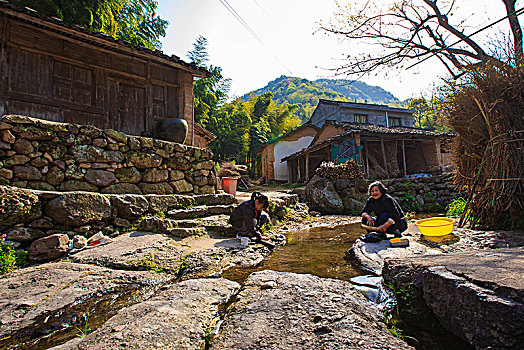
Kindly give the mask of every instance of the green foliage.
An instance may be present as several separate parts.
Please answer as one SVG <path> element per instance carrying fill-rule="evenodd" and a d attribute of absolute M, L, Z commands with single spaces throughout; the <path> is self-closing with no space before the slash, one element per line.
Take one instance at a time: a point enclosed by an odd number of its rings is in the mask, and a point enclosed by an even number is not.
<path fill-rule="evenodd" d="M 413 307 L 412 303 L 413 301 L 415 291 L 414 288 L 413 283 L 408 283 L 406 286 L 402 286 L 398 288 L 396 288 L 393 284 L 389 283 L 390 284 L 386 284 L 386 285 L 393 293 L 396 297 L 399 303 L 401 304 L 408 309 Z"/>
<path fill-rule="evenodd" d="M 4 273 L 20 268 L 24 267 L 29 265 L 28 257 L 28 253 L 25 251 L 19 251 L 8 245 L 0 242 L 0 273 Z"/>
<path fill-rule="evenodd" d="M 443 111 L 444 103 L 442 99 L 434 97 L 428 101 L 422 97 L 420 98 L 416 98 L 409 101 L 409 108 L 413 109 L 414 125 L 416 127 L 429 130 L 441 132 L 446 132 L 450 130 L 448 126 L 446 125 Z"/>
<path fill-rule="evenodd" d="M 404 339 L 402 332 L 403 331 L 395 326 L 390 327 L 392 328 L 388 328 L 388 329 L 393 336 L 399 339 Z"/>
<path fill-rule="evenodd" d="M 460 197 L 451 201 L 446 208 L 446 215 L 456 217 L 460 217 L 463 213 L 465 208 L 466 202 L 465 198 Z"/>
<path fill-rule="evenodd" d="M 276 105 L 280 107 L 289 107 L 300 123 L 307 121 L 316 107 L 319 99 L 325 99 L 342 101 L 376 103 L 400 106 L 401 102 L 388 92 L 379 87 L 371 86 L 361 82 L 353 81 L 326 79 L 321 79 L 314 81 L 293 77 L 281 76 L 264 87 L 242 97 L 246 101 L 260 95 L 271 92 Z"/>
<path fill-rule="evenodd" d="M 150 49 L 156 49 L 161 47 L 159 38 L 165 35 L 168 22 L 160 18 L 156 13 L 158 3 L 154 0 L 9 0 L 15 5 L 21 7 L 26 6 L 36 10 L 40 14 L 46 17 L 58 17 L 68 25 L 79 25 L 93 31 L 102 32 L 115 38 L 127 40 L 134 45 L 142 45 Z"/>
<path fill-rule="evenodd" d="M 404 211 L 414 211 L 417 205 L 417 202 L 416 197 L 408 193 L 407 193 L 397 198 L 397 200 Z"/>

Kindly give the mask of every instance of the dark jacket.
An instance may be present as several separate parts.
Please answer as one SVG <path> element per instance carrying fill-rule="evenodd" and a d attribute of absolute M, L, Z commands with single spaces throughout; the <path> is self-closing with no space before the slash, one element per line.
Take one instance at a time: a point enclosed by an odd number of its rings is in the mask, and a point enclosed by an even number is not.
<path fill-rule="evenodd" d="M 365 212 L 371 215 L 372 211 L 378 217 L 383 213 L 387 213 L 389 218 L 393 219 L 397 225 L 402 225 L 401 220 L 405 216 L 400 206 L 396 200 L 391 196 L 386 194 L 377 199 L 369 197 L 363 209 L 362 210 L 361 214 Z"/>
<path fill-rule="evenodd" d="M 248 232 L 254 232 L 255 228 L 253 223 L 253 219 L 258 219 L 262 213 L 256 211 L 255 206 L 255 201 L 252 199 L 242 203 L 236 207 L 230 216 L 229 223 L 235 228 L 246 230 Z"/>

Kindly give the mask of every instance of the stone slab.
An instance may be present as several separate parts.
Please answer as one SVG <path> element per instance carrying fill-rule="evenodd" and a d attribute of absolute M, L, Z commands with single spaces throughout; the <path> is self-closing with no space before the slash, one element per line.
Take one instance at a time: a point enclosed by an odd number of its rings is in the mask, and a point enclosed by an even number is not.
<path fill-rule="evenodd" d="M 413 349 L 403 341 L 392 336 L 382 321 L 382 317 L 375 305 L 369 302 L 348 282 L 331 279 L 323 279 L 312 275 L 267 271 L 253 273 L 246 281 L 237 297 L 239 300 L 233 304 L 227 312 L 221 332 L 211 343 L 211 349 L 378 349 Z"/>
<path fill-rule="evenodd" d="M 75 321 L 68 319 L 70 313 L 83 312 L 90 300 L 97 301 L 134 288 L 157 287 L 168 279 L 164 274 L 130 271 L 116 271 L 101 267 L 67 262 L 57 262 L 44 264 L 14 271 L 3 278 L 0 287 L 0 317 L 2 324 L 0 328 L 0 348 L 11 348 L 8 344 L 14 341 L 21 349 L 25 347 L 15 339 L 28 337 L 33 338 L 62 329 L 64 323 L 73 326 Z"/>
<path fill-rule="evenodd" d="M 237 283 L 224 279 L 194 279 L 164 287 L 155 295 L 146 301 L 121 310 L 118 314 L 110 319 L 101 327 L 81 340 L 74 340 L 61 346 L 52 349 L 56 350 L 83 349 L 187 349 L 204 349 L 206 332 L 211 332 L 219 316 L 219 305 L 226 302 L 235 291 L 240 287 Z"/>
<path fill-rule="evenodd" d="M 92 264 L 111 268 L 139 270 L 147 270 L 149 269 L 173 274 L 177 273 L 182 263 L 182 253 L 187 249 L 180 244 L 181 239 L 175 239 L 171 238 L 166 235 L 148 232 L 132 231 L 114 238 L 111 243 L 80 251 L 70 255 L 69 259 L 73 262 L 85 264 Z"/>
<path fill-rule="evenodd" d="M 382 267 L 386 258 L 392 258 L 403 259 L 412 256 L 419 256 L 441 254 L 441 251 L 437 249 L 433 249 L 417 242 L 411 237 L 406 237 L 410 243 L 408 247 L 391 247 L 388 239 L 375 243 L 367 243 L 357 239 L 351 249 L 345 254 L 350 258 L 356 259 L 361 265 L 365 269 L 375 274 L 380 275 L 382 274 Z"/>
<path fill-rule="evenodd" d="M 524 342 L 524 254 L 524 248 L 512 248 L 490 249 L 476 251 L 445 254 L 415 258 L 386 260 L 383 271 L 384 280 L 397 288 L 412 285 L 419 290 L 424 304 L 436 317 L 441 325 L 476 348 L 481 349 L 521 349 Z"/>

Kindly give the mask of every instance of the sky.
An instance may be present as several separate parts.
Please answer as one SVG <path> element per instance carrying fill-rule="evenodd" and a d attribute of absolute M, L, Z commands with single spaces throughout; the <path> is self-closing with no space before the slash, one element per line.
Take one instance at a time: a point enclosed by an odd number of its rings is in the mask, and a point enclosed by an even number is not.
<path fill-rule="evenodd" d="M 262 87 L 282 75 L 304 78 L 311 80 L 334 77 L 331 69 L 340 66 L 344 55 L 357 50 L 375 50 L 375 48 L 349 43 L 336 36 L 326 34 L 318 31 L 319 21 L 327 21 L 332 18 L 336 8 L 334 0 L 158 0 L 158 14 L 170 23 L 165 37 L 161 40 L 163 53 L 176 55 L 188 62 L 187 52 L 193 49 L 193 44 L 199 35 L 205 36 L 209 44 L 210 64 L 221 67 L 223 76 L 232 79 L 230 94 L 237 97 Z M 436 59 L 431 59 L 411 69 L 397 69 L 359 78 L 363 82 L 382 87 L 401 100 L 413 97 L 429 96 L 433 87 L 439 84 L 446 72 Z M 457 0 L 458 9 L 455 13 L 455 22 L 463 19 L 470 23 L 470 32 L 505 15 L 502 0 Z M 225 4 L 235 11 L 249 28 L 242 25 L 228 9 Z M 507 31 L 506 21 L 497 27 L 497 31 Z M 348 0 L 338 0 L 342 5 Z"/>

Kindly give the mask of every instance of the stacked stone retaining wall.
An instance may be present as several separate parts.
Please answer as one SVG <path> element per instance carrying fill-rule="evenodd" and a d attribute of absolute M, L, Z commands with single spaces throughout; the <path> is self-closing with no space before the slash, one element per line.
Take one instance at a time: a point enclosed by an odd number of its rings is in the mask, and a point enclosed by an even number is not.
<path fill-rule="evenodd" d="M 133 194 L 213 194 L 216 190 L 216 172 L 212 158 L 212 153 L 208 150 L 150 138 L 127 135 L 113 130 L 104 130 L 91 126 L 52 122 L 23 116 L 5 115 L 0 120 L 0 184 L 23 188 L 53 191 L 85 191 L 112 194 L 124 193 Z"/>
<path fill-rule="evenodd" d="M 231 203 L 235 200 L 231 195 L 225 194 L 201 195 L 197 196 L 175 195 L 102 194 L 89 192 L 57 192 L 32 190 L 0 185 L 0 232 L 9 244 L 26 247 L 34 240 L 55 234 L 65 234 L 72 236 L 79 234 L 88 237 L 99 231 L 110 234 L 133 229 L 147 215 L 156 215 L 162 218 L 169 210 L 187 208 L 197 205 L 213 205 L 219 203 Z"/>
<path fill-rule="evenodd" d="M 394 197 L 406 212 L 430 213 L 443 212 L 451 201 L 461 195 L 453 183 L 453 174 L 444 174 L 436 176 L 427 176 L 415 178 L 401 178 L 380 180 L 388 189 L 388 193 Z M 306 186 L 305 195 L 310 207 L 323 213 L 348 214 L 356 214 L 360 212 L 369 196 L 368 187 L 374 180 L 356 179 L 340 179 L 332 181 L 317 175 Z"/>

